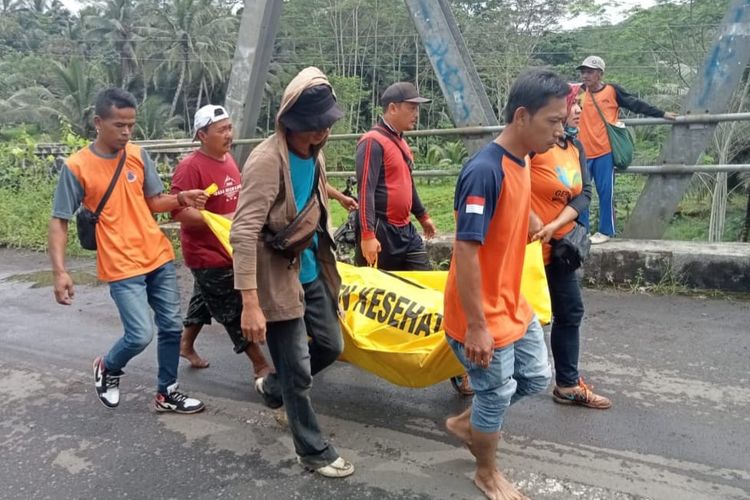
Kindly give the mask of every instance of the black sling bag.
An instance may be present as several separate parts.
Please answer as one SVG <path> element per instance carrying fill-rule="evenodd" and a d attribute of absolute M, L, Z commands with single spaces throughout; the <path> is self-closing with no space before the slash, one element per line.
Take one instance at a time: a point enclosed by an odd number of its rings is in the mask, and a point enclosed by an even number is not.
<path fill-rule="evenodd" d="M 127 154 L 123 148 L 123 153 L 120 159 L 115 172 L 109 185 L 107 190 L 99 203 L 95 212 L 90 211 L 82 205 L 76 216 L 77 235 L 82 248 L 89 250 L 97 250 L 96 233 L 96 226 L 102 211 L 112 192 L 119 177 L 125 162 Z"/>

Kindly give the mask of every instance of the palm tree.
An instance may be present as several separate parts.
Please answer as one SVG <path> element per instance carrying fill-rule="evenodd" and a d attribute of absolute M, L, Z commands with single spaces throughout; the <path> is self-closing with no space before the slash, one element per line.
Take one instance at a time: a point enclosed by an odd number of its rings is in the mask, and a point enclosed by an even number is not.
<path fill-rule="evenodd" d="M 0 120 L 9 123 L 35 123 L 47 130 L 58 129 L 60 121 L 68 123 L 76 134 L 86 137 L 92 136 L 93 101 L 97 90 L 96 81 L 90 73 L 90 69 L 81 58 L 73 58 L 66 67 L 56 62 L 51 66 L 55 78 L 54 85 L 50 88 L 35 86 L 20 90 L 4 101 L 0 102 Z"/>
<path fill-rule="evenodd" d="M 169 109 L 169 105 L 159 96 L 151 95 L 139 106 L 136 130 L 137 135 L 139 139 L 161 139 L 177 129 L 182 123 L 182 116 L 172 116 L 167 119 Z"/>
<path fill-rule="evenodd" d="M 3 14 L 6 14 L 20 10 L 23 6 L 23 2 L 20 0 L 3 0 L 0 4 L 0 8 Z"/>
<path fill-rule="evenodd" d="M 192 82 L 193 71 L 200 79 L 198 94 L 210 94 L 209 89 L 224 81 L 227 76 L 234 47 L 232 33 L 236 32 L 237 20 L 228 10 L 221 10 L 213 6 L 211 0 L 177 0 L 165 4 L 155 14 L 155 24 L 143 31 L 149 35 L 166 43 L 166 48 L 161 51 L 157 57 L 161 59 L 158 70 L 171 72 L 177 70 L 178 78 L 170 109 L 170 116 L 174 116 L 181 94 L 187 109 L 186 82 Z"/>
<path fill-rule="evenodd" d="M 40 14 L 44 13 L 47 9 L 47 0 L 26 0 L 21 2 L 24 6 L 24 10 L 35 13 Z"/>
<path fill-rule="evenodd" d="M 85 37 L 90 40 L 108 40 L 114 47 L 120 59 L 120 86 L 125 87 L 138 66 L 135 47 L 139 38 L 136 25 L 135 6 L 133 0 L 107 0 L 97 6 L 102 10 L 94 15 L 85 16 L 84 22 L 87 28 Z"/>

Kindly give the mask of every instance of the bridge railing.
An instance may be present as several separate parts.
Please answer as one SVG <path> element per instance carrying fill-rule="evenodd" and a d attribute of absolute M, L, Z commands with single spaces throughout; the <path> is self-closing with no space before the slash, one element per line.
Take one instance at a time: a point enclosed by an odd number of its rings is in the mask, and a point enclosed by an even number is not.
<path fill-rule="evenodd" d="M 660 118 L 628 118 L 621 120 L 628 126 L 634 127 L 664 125 L 686 124 L 690 127 L 702 127 L 708 124 L 750 120 L 750 112 L 743 113 L 703 114 L 682 115 L 673 121 Z M 634 165 L 621 173 L 649 175 L 670 174 L 691 174 L 701 172 L 711 173 L 726 172 L 750 172 L 750 164 L 688 165 L 662 164 L 664 165 Z M 417 130 L 405 132 L 406 137 L 452 137 L 485 136 L 499 133 L 505 126 L 501 125 Z M 174 140 L 148 140 L 136 142 L 151 153 L 161 155 L 178 155 L 189 152 L 199 146 L 198 142 L 186 139 Z M 62 144 L 39 144 L 36 153 L 41 156 L 61 156 L 68 152 Z M 430 169 L 428 170 L 415 170 L 414 175 L 418 177 L 449 177 L 457 175 L 459 169 Z M 356 141 L 362 134 L 331 134 L 328 141 Z M 240 145 L 258 145 L 264 138 L 235 139 L 234 143 Z M 330 177 L 347 177 L 356 174 L 352 171 L 332 171 L 327 172 Z"/>

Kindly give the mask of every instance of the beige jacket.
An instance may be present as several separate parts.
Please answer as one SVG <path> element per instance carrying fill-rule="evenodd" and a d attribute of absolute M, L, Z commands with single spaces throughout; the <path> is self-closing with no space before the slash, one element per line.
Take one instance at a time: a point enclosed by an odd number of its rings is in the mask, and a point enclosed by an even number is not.
<path fill-rule="evenodd" d="M 256 147 L 245 162 L 242 172 L 242 187 L 232 225 L 230 239 L 233 250 L 235 288 L 241 290 L 257 289 L 260 304 L 267 321 L 283 321 L 302 317 L 304 313 L 304 293 L 299 278 L 299 258 L 290 266 L 290 261 L 265 246 L 261 232 L 265 224 L 275 234 L 293 220 L 297 212 L 293 193 L 285 128 L 279 119 L 296 101 L 304 89 L 323 84 L 330 85 L 325 75 L 318 68 L 308 67 L 300 72 L 289 84 L 284 92 L 279 112 L 276 118 L 276 132 Z M 338 296 L 341 282 L 337 271 L 327 202 L 325 166 L 322 152 L 317 152 L 317 159 L 320 169 L 318 188 L 321 202 L 321 226 L 326 229 L 318 233 L 317 257 L 321 268 L 321 276 L 335 301 Z"/>

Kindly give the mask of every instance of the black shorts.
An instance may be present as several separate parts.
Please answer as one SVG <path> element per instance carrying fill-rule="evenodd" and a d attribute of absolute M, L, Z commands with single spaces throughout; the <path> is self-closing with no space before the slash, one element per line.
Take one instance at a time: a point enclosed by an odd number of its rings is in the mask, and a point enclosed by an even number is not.
<path fill-rule="evenodd" d="M 224 326 L 234 345 L 235 352 L 240 353 L 245 351 L 249 345 L 241 330 L 242 297 L 240 292 L 234 288 L 234 276 L 232 267 L 219 268 L 191 269 L 194 279 L 194 288 L 185 320 L 183 322 L 184 326 L 210 324 L 212 318 Z"/>
<path fill-rule="evenodd" d="M 414 225 L 410 223 L 405 226 L 396 226 L 388 223 L 378 217 L 376 221 L 375 234 L 381 246 L 381 251 L 378 256 L 377 267 L 384 270 L 397 271 L 433 270 L 422 238 L 418 233 Z M 364 267 L 367 263 L 362 254 L 360 244 L 361 238 L 358 220 L 356 227 L 355 265 Z"/>

